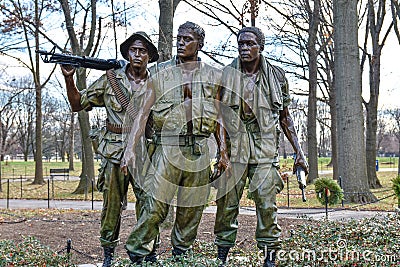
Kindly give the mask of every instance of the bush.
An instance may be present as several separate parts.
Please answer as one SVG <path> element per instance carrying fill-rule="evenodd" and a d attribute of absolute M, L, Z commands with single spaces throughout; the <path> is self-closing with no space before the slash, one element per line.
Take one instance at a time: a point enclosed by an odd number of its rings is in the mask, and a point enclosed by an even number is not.
<path fill-rule="evenodd" d="M 0 266 L 22 266 L 26 267 L 47 266 L 58 266 L 56 267 L 70 266 L 69 261 L 67 255 L 62 256 L 53 251 L 49 248 L 41 245 L 37 239 L 33 237 L 24 237 L 23 241 L 19 243 L 9 240 L 0 240 Z"/>
<path fill-rule="evenodd" d="M 163 255 L 159 255 L 159 262 L 162 264 L 143 263 L 141 267 L 157 267 L 161 266 L 166 267 L 184 267 L 188 266 L 203 267 L 217 267 L 221 266 L 221 262 L 216 259 L 216 247 L 214 243 L 207 242 L 196 240 L 191 250 L 186 253 L 185 256 L 179 256 L 175 258 L 171 256 Z M 242 248 L 235 247 L 231 249 L 229 256 L 229 266 L 259 266 L 260 258 L 259 259 L 258 249 L 254 248 L 254 250 L 245 252 Z M 113 267 L 124 267 L 131 266 L 129 259 L 118 257 L 113 263 Z"/>
<path fill-rule="evenodd" d="M 392 187 L 398 199 L 398 205 L 400 209 L 400 175 L 398 175 L 396 179 L 395 177 L 392 181 L 393 185 Z"/>
<path fill-rule="evenodd" d="M 328 190 L 328 204 L 330 205 L 334 205 L 339 203 L 343 199 L 344 195 L 342 190 L 338 184 L 337 183 L 337 182 L 332 179 L 328 178 L 318 178 L 314 183 L 318 201 L 322 204 L 325 205 L 326 187 Z"/>
<path fill-rule="evenodd" d="M 283 250 L 280 254 L 279 262 L 279 266 L 316 266 L 320 267 L 349 266 L 379 266 L 383 267 L 396 266 L 400 266 L 400 238 L 398 230 L 400 227 L 400 214 L 393 214 L 385 216 L 378 216 L 361 220 L 352 220 L 347 222 L 327 221 L 319 221 L 311 220 L 292 230 L 292 234 L 290 238 L 284 240 L 283 245 Z"/>

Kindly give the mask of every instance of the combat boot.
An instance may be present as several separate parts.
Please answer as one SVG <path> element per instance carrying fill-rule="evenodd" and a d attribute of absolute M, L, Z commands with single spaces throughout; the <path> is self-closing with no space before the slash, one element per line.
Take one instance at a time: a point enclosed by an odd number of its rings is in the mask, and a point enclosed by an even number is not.
<path fill-rule="evenodd" d="M 113 266 L 111 264 L 113 259 L 115 247 L 103 247 L 104 253 L 104 258 L 102 267 L 109 267 Z"/>
<path fill-rule="evenodd" d="M 267 255 L 266 253 L 264 262 L 263 267 L 275 267 L 276 253 L 275 251 L 267 251 Z"/>
<path fill-rule="evenodd" d="M 185 251 L 176 247 L 173 247 L 172 254 L 173 262 L 179 262 L 183 261 L 183 257 L 184 257 L 187 251 Z"/>
<path fill-rule="evenodd" d="M 224 267 L 226 263 L 228 254 L 230 249 L 230 247 L 226 247 L 218 246 L 217 248 L 218 256 L 217 256 L 220 261 L 223 262 L 218 266 L 220 267 Z"/>
<path fill-rule="evenodd" d="M 183 250 L 176 247 L 174 247 L 172 251 L 172 256 L 175 257 L 179 257 L 185 254 L 187 252 Z"/>
<path fill-rule="evenodd" d="M 144 260 L 146 262 L 157 263 L 158 259 L 157 261 L 157 256 L 156 249 L 154 249 L 150 252 L 151 253 L 147 255 Z"/>
<path fill-rule="evenodd" d="M 141 266 L 144 259 L 144 257 L 143 256 L 139 256 L 129 251 L 127 251 L 127 253 L 130 259 L 132 264 L 137 266 Z"/>

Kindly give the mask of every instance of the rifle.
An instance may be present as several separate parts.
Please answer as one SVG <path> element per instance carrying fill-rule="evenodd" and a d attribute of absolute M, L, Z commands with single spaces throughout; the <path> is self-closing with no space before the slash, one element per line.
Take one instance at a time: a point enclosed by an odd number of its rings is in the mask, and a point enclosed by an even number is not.
<path fill-rule="evenodd" d="M 115 59 L 100 59 L 91 57 L 83 56 L 79 56 L 64 54 L 55 53 L 55 47 L 49 51 L 42 50 L 37 50 L 36 53 L 40 54 L 41 57 L 44 63 L 54 63 L 64 65 L 70 65 L 76 68 L 82 67 L 83 68 L 88 68 L 100 70 L 118 69 L 123 67 L 123 62 Z"/>
<path fill-rule="evenodd" d="M 297 166 L 296 169 L 296 175 L 299 186 L 302 192 L 302 201 L 305 202 L 306 202 L 305 190 L 304 190 L 306 186 L 306 180 L 305 173 L 304 169 L 300 166 Z"/>

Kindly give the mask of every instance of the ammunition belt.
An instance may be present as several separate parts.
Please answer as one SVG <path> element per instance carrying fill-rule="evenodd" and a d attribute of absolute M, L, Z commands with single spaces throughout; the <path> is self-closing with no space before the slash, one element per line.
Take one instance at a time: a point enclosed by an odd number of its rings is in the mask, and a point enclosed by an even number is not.
<path fill-rule="evenodd" d="M 114 133 L 118 134 L 122 134 L 123 132 L 123 125 L 119 124 L 110 123 L 107 119 L 106 122 L 106 129 L 111 132 Z"/>

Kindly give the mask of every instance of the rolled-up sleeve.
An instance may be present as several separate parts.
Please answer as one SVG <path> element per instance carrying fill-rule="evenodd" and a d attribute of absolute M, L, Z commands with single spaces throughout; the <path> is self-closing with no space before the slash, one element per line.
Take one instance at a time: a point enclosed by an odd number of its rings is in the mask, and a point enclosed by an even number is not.
<path fill-rule="evenodd" d="M 81 91 L 81 98 L 80 102 L 82 107 L 87 111 L 89 111 L 94 107 L 101 107 L 105 106 L 104 97 L 104 93 L 108 82 L 107 77 L 104 73 L 98 80 L 97 80 L 92 84 L 88 88 Z"/>
<path fill-rule="evenodd" d="M 288 107 L 291 103 L 292 102 L 291 99 L 289 89 L 289 84 L 287 79 L 285 76 L 285 82 L 282 86 L 281 88 L 282 92 L 283 102 L 283 107 Z"/>

